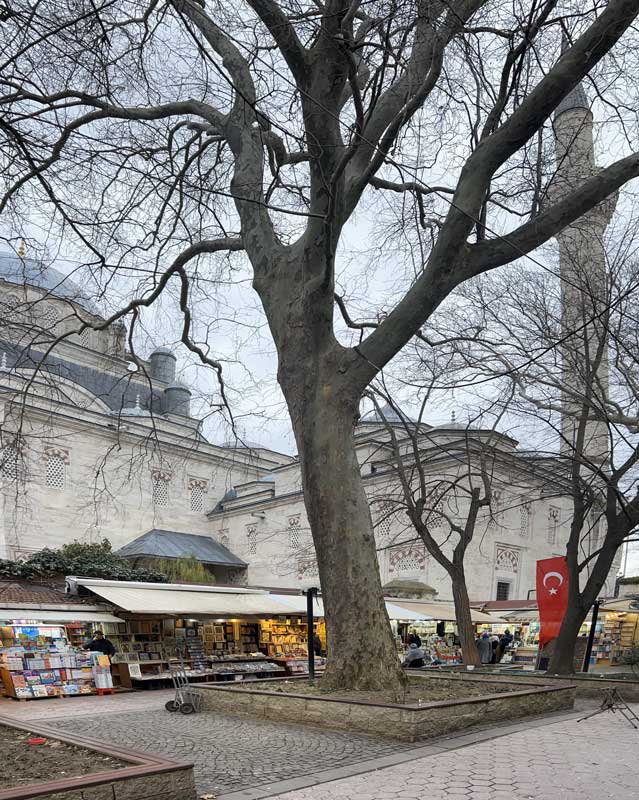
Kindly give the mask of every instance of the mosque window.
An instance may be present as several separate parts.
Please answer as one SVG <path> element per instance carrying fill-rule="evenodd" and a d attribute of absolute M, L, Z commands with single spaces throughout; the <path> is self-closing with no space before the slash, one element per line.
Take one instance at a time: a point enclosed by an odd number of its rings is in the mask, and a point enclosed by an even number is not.
<path fill-rule="evenodd" d="M 389 502 L 386 502 L 381 505 L 379 512 L 379 519 L 377 525 L 378 538 L 382 539 L 388 539 L 391 535 L 391 529 L 393 504 Z"/>
<path fill-rule="evenodd" d="M 529 502 L 523 497 L 520 500 L 519 512 L 520 520 L 519 532 L 521 537 L 526 537 L 529 535 L 531 511 Z"/>
<path fill-rule="evenodd" d="M 168 506 L 169 502 L 169 485 L 171 476 L 170 473 L 160 470 L 155 470 L 152 474 L 152 488 L 153 504 L 156 506 Z"/>
<path fill-rule="evenodd" d="M 190 495 L 190 510 L 195 513 L 201 513 L 204 511 L 205 497 L 208 485 L 207 481 L 202 479 L 190 478 L 188 484 Z"/>
<path fill-rule="evenodd" d="M 301 537 L 302 533 L 299 514 L 288 518 L 289 542 L 290 548 L 296 550 L 300 548 L 301 544 Z"/>
<path fill-rule="evenodd" d="M 298 563 L 298 577 L 301 579 L 314 579 L 319 577 L 319 570 L 317 562 L 315 559 L 300 559 Z"/>
<path fill-rule="evenodd" d="M 7 480 L 16 480 L 18 473 L 18 449 L 13 445 L 9 445 L 0 450 L 0 477 L 1 477 Z"/>
<path fill-rule="evenodd" d="M 553 545 L 557 543 L 557 533 L 559 522 L 560 511 L 558 507 L 550 506 L 548 516 L 547 541 L 548 543 Z"/>
<path fill-rule="evenodd" d="M 48 304 L 44 308 L 42 316 L 42 326 L 45 331 L 49 331 L 57 326 L 59 319 L 59 315 L 57 309 L 53 305 Z"/>
<path fill-rule="evenodd" d="M 69 459 L 68 452 L 60 449 L 51 447 L 45 450 L 46 469 L 45 470 L 45 482 L 47 487 L 55 489 L 64 489 L 66 485 L 67 471 L 67 467 Z"/>
<path fill-rule="evenodd" d="M 246 527 L 247 533 L 247 546 L 249 555 L 255 555 L 257 552 L 257 529 L 255 525 L 250 525 Z"/>

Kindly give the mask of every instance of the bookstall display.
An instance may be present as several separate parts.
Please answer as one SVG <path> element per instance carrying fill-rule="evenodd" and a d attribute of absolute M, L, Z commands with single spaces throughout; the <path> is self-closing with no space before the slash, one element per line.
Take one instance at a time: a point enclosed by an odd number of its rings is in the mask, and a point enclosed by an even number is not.
<path fill-rule="evenodd" d="M 590 663 L 597 666 L 613 666 L 622 663 L 624 651 L 633 647 L 636 637 L 638 616 L 634 614 L 628 614 L 621 612 L 607 612 L 601 621 L 597 621 L 593 651 L 591 655 Z"/>
<path fill-rule="evenodd" d="M 20 699 L 95 694 L 98 688 L 104 689 L 113 687 L 109 668 L 108 658 L 100 654 L 77 650 L 68 646 L 62 649 L 33 646 L 0 647 L 0 671 L 5 696 Z"/>
<path fill-rule="evenodd" d="M 280 618 L 273 620 L 264 620 L 260 622 L 260 648 L 270 657 L 277 655 L 291 656 L 301 658 L 308 656 L 308 646 L 307 625 L 302 618 Z"/>
<path fill-rule="evenodd" d="M 190 680 L 204 681 L 233 680 L 247 680 L 284 674 L 285 667 L 275 663 L 257 649 L 259 624 L 245 621 L 208 620 L 204 621 L 179 619 L 161 621 L 136 619 L 119 624 L 117 633 L 103 627 L 105 634 L 115 644 L 116 652 L 112 659 L 112 673 L 117 684 L 125 688 L 165 686 L 171 680 L 170 665 L 182 661 Z"/>

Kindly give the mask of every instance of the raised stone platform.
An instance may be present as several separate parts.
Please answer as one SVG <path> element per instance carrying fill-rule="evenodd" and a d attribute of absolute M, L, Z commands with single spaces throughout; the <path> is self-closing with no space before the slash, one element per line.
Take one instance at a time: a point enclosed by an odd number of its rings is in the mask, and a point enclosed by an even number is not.
<path fill-rule="evenodd" d="M 430 686 L 438 691 L 447 689 L 452 699 L 403 704 L 361 699 L 354 693 L 348 697 L 305 693 L 306 679 L 290 679 L 285 691 L 278 690 L 279 680 L 256 681 L 242 686 L 217 685 L 211 684 L 198 687 L 203 695 L 203 710 L 246 715 L 256 718 L 297 723 L 370 733 L 410 742 L 421 741 L 492 722 L 497 723 L 574 707 L 575 686 L 567 681 L 543 685 L 518 678 L 494 680 L 487 676 L 468 677 L 449 674 L 444 675 L 422 674 L 417 680 L 424 681 L 424 695 Z"/>
<path fill-rule="evenodd" d="M 639 675 L 635 676 L 628 674 L 624 677 L 616 677 L 616 673 L 578 673 L 566 676 L 550 675 L 540 671 L 525 670 L 513 668 L 505 668 L 498 665 L 475 670 L 472 674 L 466 671 L 462 667 L 450 668 L 449 674 L 456 674 L 464 680 L 476 680 L 477 676 L 485 676 L 497 682 L 508 682 L 521 679 L 526 681 L 532 685 L 545 686 L 552 686 L 562 684 L 567 682 L 575 685 L 576 697 L 601 698 L 603 689 L 617 688 L 627 702 L 639 702 Z"/>

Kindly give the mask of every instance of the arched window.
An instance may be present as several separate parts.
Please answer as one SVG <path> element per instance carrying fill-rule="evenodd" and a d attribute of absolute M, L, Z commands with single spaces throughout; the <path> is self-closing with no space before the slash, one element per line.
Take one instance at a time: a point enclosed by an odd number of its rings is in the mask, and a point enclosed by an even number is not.
<path fill-rule="evenodd" d="M 208 483 L 205 479 L 191 478 L 189 481 L 188 486 L 190 493 L 190 510 L 195 513 L 204 513 L 205 495 L 208 487 Z"/>
<path fill-rule="evenodd" d="M 89 328 L 85 328 L 79 335 L 81 345 L 86 348 L 91 348 L 93 340 L 93 331 Z"/>
<path fill-rule="evenodd" d="M 171 476 L 170 473 L 159 470 L 155 470 L 152 474 L 152 490 L 153 504 L 156 506 L 169 506 L 169 485 Z"/>
<path fill-rule="evenodd" d="M 254 555 L 257 551 L 257 530 L 256 526 L 250 525 L 246 527 L 247 533 L 247 546 L 249 555 Z"/>

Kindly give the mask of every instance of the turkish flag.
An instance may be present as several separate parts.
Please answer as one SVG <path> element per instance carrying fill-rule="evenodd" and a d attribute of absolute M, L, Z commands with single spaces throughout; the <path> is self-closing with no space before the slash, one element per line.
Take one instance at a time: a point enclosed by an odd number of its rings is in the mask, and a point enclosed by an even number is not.
<path fill-rule="evenodd" d="M 536 572 L 536 593 L 541 625 L 539 641 L 539 649 L 558 635 L 568 605 L 568 573 L 566 557 L 557 557 L 537 561 Z"/>

